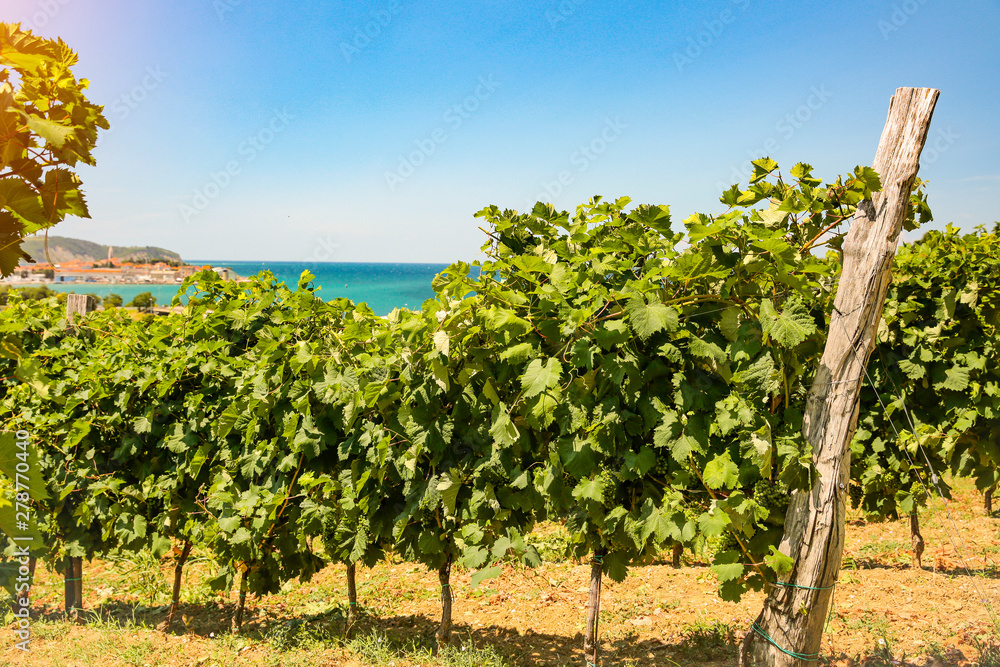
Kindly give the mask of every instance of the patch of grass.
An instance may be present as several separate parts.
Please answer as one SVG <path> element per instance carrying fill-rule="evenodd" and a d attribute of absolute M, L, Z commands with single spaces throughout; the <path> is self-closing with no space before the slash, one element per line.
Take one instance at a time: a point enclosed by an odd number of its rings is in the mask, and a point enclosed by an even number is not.
<path fill-rule="evenodd" d="M 339 640 L 338 636 L 332 629 L 329 624 L 312 623 L 297 619 L 281 623 L 269 629 L 263 639 L 278 651 L 285 651 L 302 649 L 307 650 L 315 649 L 337 644 Z"/>
<path fill-rule="evenodd" d="M 655 606 L 659 609 L 663 611 L 669 611 L 673 610 L 677 608 L 681 605 L 681 600 L 675 598 L 667 600 L 661 601 Z"/>
<path fill-rule="evenodd" d="M 368 664 L 380 666 L 392 665 L 402 661 L 447 667 L 509 667 L 509 662 L 491 646 L 480 648 L 470 642 L 455 646 L 444 646 L 435 657 L 434 646 L 431 640 L 412 638 L 401 640 L 384 633 L 374 632 L 369 634 L 358 636 L 346 644 L 346 648 Z"/>
<path fill-rule="evenodd" d="M 975 664 L 978 667 L 1000 667 L 1000 645 L 995 640 L 989 639 L 984 642 L 977 638 L 973 638 L 974 645 L 979 654 L 978 658 Z"/>
<path fill-rule="evenodd" d="M 892 554 L 900 551 L 909 549 L 910 545 L 895 541 L 887 540 L 879 540 L 864 544 L 857 551 L 875 556 Z"/>
<path fill-rule="evenodd" d="M 438 658 L 441 664 L 451 667 L 506 667 L 510 664 L 491 646 L 480 648 L 469 645 L 463 645 L 459 647 L 447 647 L 440 652 Z"/>
<path fill-rule="evenodd" d="M 151 663 L 150 656 L 156 652 L 149 637 L 146 637 L 139 641 L 121 646 L 118 642 L 110 641 L 106 643 L 106 649 L 117 652 L 118 660 L 116 660 L 116 664 L 126 665 L 130 667 L 141 667 Z"/>
<path fill-rule="evenodd" d="M 646 599 L 638 600 L 625 599 L 618 601 L 614 604 L 607 604 L 602 607 L 601 611 L 604 618 L 604 622 L 623 622 L 628 619 L 643 615 L 647 612 L 648 606 Z"/>
<path fill-rule="evenodd" d="M 489 598 L 499 593 L 500 592 L 496 589 L 481 585 L 480 587 L 468 590 L 466 593 L 469 599 L 475 600 L 483 598 Z"/>
<path fill-rule="evenodd" d="M 701 657 L 705 659 L 718 659 L 732 657 L 736 655 L 739 639 L 744 629 L 732 623 L 725 621 L 718 621 L 708 622 L 700 619 L 694 623 L 687 626 L 681 632 L 682 641 L 678 644 L 678 651 L 686 657 Z"/>
<path fill-rule="evenodd" d="M 865 657 L 863 664 L 867 667 L 895 667 L 905 663 L 906 658 L 905 654 L 896 657 L 893 652 L 891 643 L 884 635 L 877 640 L 875 649 Z M 860 656 L 857 662 L 860 662 Z"/>
<path fill-rule="evenodd" d="M 850 630 L 856 631 L 860 630 L 866 632 L 869 636 L 874 638 L 882 644 L 879 645 L 888 645 L 891 640 L 891 635 L 889 623 L 886 617 L 869 612 L 868 611 L 855 620 L 849 620 L 845 619 L 845 626 Z"/>
<path fill-rule="evenodd" d="M 164 662 L 156 645 L 151 631 L 136 628 L 124 629 L 115 624 L 105 624 L 96 619 L 93 625 L 87 624 L 88 632 L 100 631 L 98 637 L 94 640 L 84 642 L 76 640 L 68 643 L 66 656 L 69 662 L 87 665 L 98 664 L 111 664 L 129 667 L 143 667 L 147 665 L 160 665 Z"/>
<path fill-rule="evenodd" d="M 168 601 L 170 592 L 163 569 L 163 563 L 161 559 L 156 557 L 148 550 L 143 550 L 136 552 L 130 552 L 126 555 L 115 553 L 109 555 L 108 559 L 111 570 L 117 574 L 119 578 L 118 585 L 124 590 L 140 599 L 148 599 L 151 606 L 158 601 Z"/>
<path fill-rule="evenodd" d="M 42 640 L 57 640 L 61 639 L 67 635 L 71 628 L 70 624 L 64 621 L 56 621 L 34 620 L 31 626 L 31 631 L 33 639 Z"/>

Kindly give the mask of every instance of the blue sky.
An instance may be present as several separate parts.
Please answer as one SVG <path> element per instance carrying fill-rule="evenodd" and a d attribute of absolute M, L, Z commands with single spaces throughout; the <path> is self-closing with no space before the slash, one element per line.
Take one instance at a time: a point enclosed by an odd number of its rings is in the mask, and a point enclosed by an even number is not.
<path fill-rule="evenodd" d="M 693 212 L 720 212 L 720 191 L 748 174 L 750 159 L 769 154 L 785 168 L 804 160 L 826 179 L 872 161 L 893 91 L 903 85 L 942 89 L 919 175 L 928 181 L 936 228 L 952 222 L 966 229 L 1000 219 L 1000 127 L 997 122 L 1000 12 L 997 2 L 924 0 L 821 3 L 747 0 L 605 3 L 594 0 L 560 0 L 421 3 L 410 1 L 270 3 L 247 0 L 5 0 L 0 18 L 66 41 L 81 55 L 76 75 L 89 79 L 91 100 L 104 105 L 112 129 L 98 140 L 97 166 L 80 169 L 93 219 L 65 221 L 53 233 L 112 244 L 162 245 L 190 259 L 324 261 L 446 262 L 476 258 L 484 237 L 473 214 L 488 204 L 523 210 L 542 198 L 567 211 L 596 194 L 670 206 L 676 224 Z"/>

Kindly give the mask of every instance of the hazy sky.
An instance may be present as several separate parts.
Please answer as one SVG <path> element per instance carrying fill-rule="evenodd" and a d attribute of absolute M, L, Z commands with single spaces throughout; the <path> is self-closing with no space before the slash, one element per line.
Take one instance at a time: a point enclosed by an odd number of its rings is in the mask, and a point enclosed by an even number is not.
<path fill-rule="evenodd" d="M 768 154 L 787 169 L 800 160 L 812 163 L 818 176 L 831 179 L 873 159 L 892 93 L 900 85 L 942 89 L 919 174 L 928 181 L 936 227 L 951 222 L 968 229 L 1000 219 L 1000 98 L 1000 6 L 988 1 L 948 3 L 939 0 L 808 2 L 733 0 L 683 2 L 560 0 L 421 3 L 410 0 L 363 2 L 267 2 L 240 0 L 4 0 L 0 18 L 66 41 L 81 55 L 76 76 L 89 79 L 91 100 L 103 104 L 112 129 L 98 140 L 97 167 L 80 169 L 93 219 L 64 221 L 52 233 L 119 245 L 159 245 L 191 259 L 243 260 L 441 262 L 475 258 L 484 237 L 473 214 L 488 204 L 523 210 L 540 198 L 568 211 L 595 194 L 631 197 L 635 203 L 669 204 L 676 224 L 693 212 L 720 212 L 720 191 L 749 173 L 749 160 Z"/>

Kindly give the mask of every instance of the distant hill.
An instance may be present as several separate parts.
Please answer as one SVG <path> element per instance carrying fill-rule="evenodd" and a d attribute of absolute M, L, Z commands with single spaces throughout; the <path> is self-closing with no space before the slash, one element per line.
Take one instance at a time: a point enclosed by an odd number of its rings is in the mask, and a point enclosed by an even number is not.
<path fill-rule="evenodd" d="M 82 240 L 56 236 L 49 236 L 48 241 L 49 256 L 54 264 L 73 260 L 90 261 L 101 261 L 107 259 L 109 246 Z M 136 261 L 167 260 L 182 261 L 178 253 L 157 247 L 147 246 L 112 246 L 113 256 L 124 261 Z M 31 236 L 24 239 L 23 249 L 37 262 L 43 263 L 47 261 L 45 253 L 43 236 Z"/>

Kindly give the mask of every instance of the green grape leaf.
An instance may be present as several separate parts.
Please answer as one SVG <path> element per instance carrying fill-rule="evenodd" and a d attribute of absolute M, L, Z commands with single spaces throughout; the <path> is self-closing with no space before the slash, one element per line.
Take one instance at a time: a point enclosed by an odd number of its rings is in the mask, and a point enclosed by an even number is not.
<path fill-rule="evenodd" d="M 760 313 L 760 321 L 764 335 L 775 341 L 779 345 L 786 348 L 794 348 L 815 332 L 817 328 L 814 320 L 808 310 L 804 305 L 800 297 L 796 296 L 787 300 L 782 311 L 778 313 L 770 299 L 765 299 L 761 302 Z"/>
<path fill-rule="evenodd" d="M 579 481 L 573 491 L 573 495 L 578 501 L 587 500 L 592 500 L 599 503 L 603 502 L 604 496 L 604 486 L 598 478 L 586 478 Z"/>
<path fill-rule="evenodd" d="M 481 569 L 475 572 L 470 579 L 470 587 L 473 589 L 477 588 L 481 583 L 487 580 L 497 578 L 502 574 L 503 570 L 502 566 L 498 565 L 495 565 L 490 567 Z"/>
<path fill-rule="evenodd" d="M 729 516 L 723 511 L 716 509 L 700 515 L 698 519 L 698 524 L 703 534 L 708 537 L 715 537 L 720 535 L 731 522 Z"/>
<path fill-rule="evenodd" d="M 527 398 L 535 396 L 547 390 L 557 387 L 561 378 L 562 366 L 556 358 L 550 358 L 543 364 L 542 359 L 534 359 L 528 366 L 521 379 L 521 384 Z"/>
<path fill-rule="evenodd" d="M 65 125 L 30 114 L 26 114 L 25 118 L 27 126 L 30 130 L 40 136 L 49 144 L 57 148 L 62 148 L 68 139 L 72 137 L 74 133 L 73 128 Z"/>
<path fill-rule="evenodd" d="M 524 342 L 512 346 L 501 351 L 499 355 L 500 358 L 506 360 L 516 363 L 522 362 L 534 356 L 536 352 L 535 347 L 530 343 Z"/>
<path fill-rule="evenodd" d="M 733 488 L 738 484 L 739 472 L 739 467 L 732 461 L 728 452 L 725 452 L 707 463 L 703 475 L 704 482 L 707 486 L 714 489 Z"/>
<path fill-rule="evenodd" d="M 770 545 L 770 554 L 764 556 L 764 562 L 778 573 L 783 574 L 791 571 L 794 566 L 794 560 L 777 549 L 774 545 Z"/>
<path fill-rule="evenodd" d="M 446 475 L 442 475 L 442 479 L 438 483 L 437 488 L 441 495 L 442 504 L 445 511 L 445 515 L 450 517 L 455 515 L 457 501 L 459 492 L 462 485 L 462 478 L 458 469 L 452 468 Z"/>
<path fill-rule="evenodd" d="M 963 391 L 969 386 L 970 378 L 970 369 L 965 367 L 958 366 L 954 366 L 946 370 L 946 376 L 944 380 L 935 384 L 934 387 L 939 390 L 945 389 L 955 391 Z"/>
<path fill-rule="evenodd" d="M 448 333 L 442 330 L 435 333 L 433 337 L 434 346 L 436 350 L 446 357 L 449 357 L 450 342 Z"/>
<path fill-rule="evenodd" d="M 679 321 L 677 310 L 658 302 L 648 304 L 642 299 L 637 297 L 629 300 L 625 308 L 629 323 L 636 334 L 643 340 L 647 339 L 654 333 L 665 330 L 669 332 L 677 329 Z"/>
<path fill-rule="evenodd" d="M 715 562 L 710 566 L 720 582 L 725 582 L 737 579 L 743 576 L 745 569 L 744 564 L 739 562 L 731 563 L 721 563 Z"/>
<path fill-rule="evenodd" d="M 899 359 L 898 364 L 901 371 L 913 380 L 918 380 L 926 376 L 926 369 L 924 365 L 912 362 L 908 359 Z"/>

